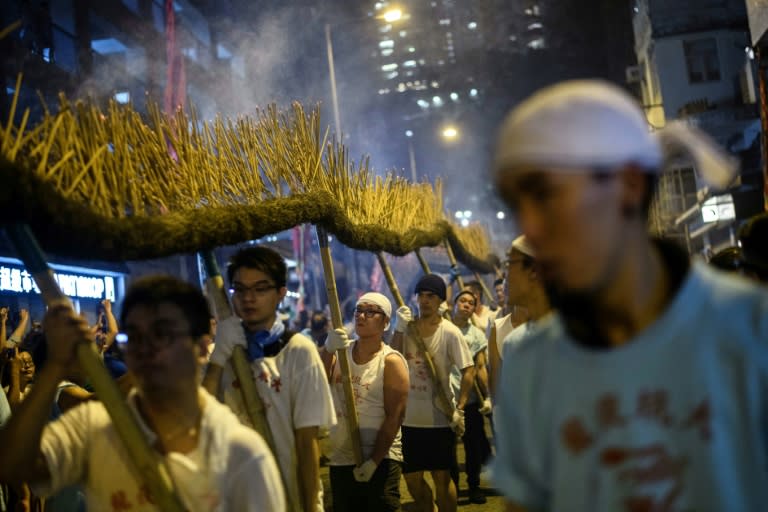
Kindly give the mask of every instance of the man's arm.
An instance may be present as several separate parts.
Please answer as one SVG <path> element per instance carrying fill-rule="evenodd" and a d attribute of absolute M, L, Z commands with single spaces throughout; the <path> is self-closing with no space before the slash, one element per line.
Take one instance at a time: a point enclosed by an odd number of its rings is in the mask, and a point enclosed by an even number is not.
<path fill-rule="evenodd" d="M 26 332 L 29 320 L 29 314 L 27 310 L 23 308 L 20 311 L 20 318 L 19 323 L 16 328 L 7 340 L 13 342 L 15 346 L 19 345 L 23 339 Z"/>
<path fill-rule="evenodd" d="M 457 399 L 457 408 L 463 411 L 469 396 L 470 390 L 472 389 L 475 377 L 475 370 L 474 366 L 469 366 L 460 370 L 462 375 L 459 395 Z"/>
<path fill-rule="evenodd" d="M 318 427 L 315 426 L 311 427 L 299 428 L 294 431 L 297 457 L 299 491 L 303 510 L 307 512 L 313 511 L 315 508 L 319 490 L 319 463 L 320 453 L 318 441 Z"/>
<path fill-rule="evenodd" d="M 409 375 L 408 370 L 401 357 L 395 354 L 389 354 L 385 361 L 383 391 L 384 389 L 384 405 L 385 417 L 378 431 L 371 458 L 377 465 L 385 458 L 398 432 L 404 418 L 409 389 Z"/>
<path fill-rule="evenodd" d="M 488 343 L 489 362 L 490 368 L 489 377 L 490 393 L 493 399 L 495 399 L 496 389 L 498 378 L 500 374 L 502 361 L 499 350 L 495 322 L 491 328 Z"/>
<path fill-rule="evenodd" d="M 51 306 L 46 315 L 46 324 L 45 329 L 48 348 L 48 360 L 37 376 L 35 385 L 11 417 L 0 433 L 0 438 L 13 439 L 13 443 L 6 444 L 0 452 L 0 481 L 9 482 L 42 481 L 51 477 L 40 447 L 43 428 L 48 421 L 52 403 L 59 383 L 67 373 L 67 368 L 76 363 L 75 349 L 78 342 L 88 340 L 90 330 L 86 321 L 78 316 L 68 304 L 60 303 Z"/>
<path fill-rule="evenodd" d="M 321 360 L 323 364 L 328 382 L 331 383 L 332 372 L 335 359 L 335 353 L 327 351 L 325 347 L 320 347 L 319 353 Z"/>
<path fill-rule="evenodd" d="M 489 397 L 489 390 L 488 373 L 487 369 L 485 351 L 480 351 L 475 357 L 475 365 L 476 379 L 479 387 L 484 397 Z"/>

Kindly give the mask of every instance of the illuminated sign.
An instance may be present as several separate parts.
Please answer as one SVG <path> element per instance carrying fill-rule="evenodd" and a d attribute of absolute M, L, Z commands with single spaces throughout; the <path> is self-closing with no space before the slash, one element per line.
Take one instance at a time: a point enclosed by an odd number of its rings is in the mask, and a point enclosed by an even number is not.
<path fill-rule="evenodd" d="M 710 222 L 715 222 L 723 220 L 731 220 L 735 219 L 735 207 L 732 196 L 729 194 L 718 196 L 716 196 L 709 199 L 703 203 L 701 209 L 703 220 L 705 223 Z"/>
<path fill-rule="evenodd" d="M 54 265 L 54 278 L 64 294 L 72 298 L 101 300 L 108 299 L 113 302 L 115 301 L 116 275 L 80 272 L 73 267 L 64 267 L 56 269 Z M 9 292 L 23 294 L 39 294 L 40 291 L 30 273 L 20 264 L 6 263 L 6 259 L 0 262 L 0 292 Z"/>

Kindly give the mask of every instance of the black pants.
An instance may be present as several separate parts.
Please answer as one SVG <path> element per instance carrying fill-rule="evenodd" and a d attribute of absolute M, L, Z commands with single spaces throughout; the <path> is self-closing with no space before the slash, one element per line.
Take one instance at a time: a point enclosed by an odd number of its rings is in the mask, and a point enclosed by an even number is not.
<path fill-rule="evenodd" d="M 387 459 L 383 459 L 369 482 L 358 482 L 354 479 L 353 472 L 354 466 L 330 466 L 330 478 L 333 508 L 333 512 L 354 512 L 361 511 L 384 512 L 401 512 L 401 500 L 399 486 L 402 470 L 400 462 Z"/>
<path fill-rule="evenodd" d="M 465 432 L 462 438 L 465 450 L 465 470 L 467 477 L 467 484 L 470 489 L 479 487 L 480 481 L 480 474 L 482 466 L 488 459 L 491 453 L 491 448 L 484 429 L 484 417 L 479 411 L 480 404 L 476 403 L 470 403 L 465 406 Z"/>

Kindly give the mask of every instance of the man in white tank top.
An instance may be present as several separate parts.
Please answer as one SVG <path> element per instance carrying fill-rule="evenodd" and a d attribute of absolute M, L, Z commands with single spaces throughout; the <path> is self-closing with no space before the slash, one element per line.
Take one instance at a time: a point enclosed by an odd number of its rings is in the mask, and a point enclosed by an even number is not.
<path fill-rule="evenodd" d="M 404 418 L 409 386 L 409 376 L 405 358 L 383 342 L 383 335 L 389 327 L 392 309 L 390 301 L 380 293 L 370 292 L 360 297 L 354 311 L 354 325 L 358 339 L 354 342 L 350 341 L 344 329 L 340 328 L 330 332 L 321 354 L 330 383 L 334 405 L 339 420 L 330 432 L 330 477 L 334 512 L 358 511 L 400 511 L 399 484 L 403 460 L 400 427 Z M 338 350 L 346 350 L 349 361 L 359 423 L 364 462 L 359 467 L 355 465 L 350 434 L 344 419 L 347 414 L 338 359 L 334 353 Z"/>

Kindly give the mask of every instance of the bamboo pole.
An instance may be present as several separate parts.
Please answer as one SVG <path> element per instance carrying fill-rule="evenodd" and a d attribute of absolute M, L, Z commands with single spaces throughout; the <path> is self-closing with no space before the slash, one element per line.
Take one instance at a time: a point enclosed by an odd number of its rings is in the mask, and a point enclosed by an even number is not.
<path fill-rule="evenodd" d="M 413 340 L 424 359 L 425 365 L 433 383 L 439 404 L 439 408 L 450 418 L 452 416 L 454 407 L 445 389 L 438 373 L 432 357 L 423 340 L 419 334 L 415 331 L 414 322 L 410 322 L 404 335 Z M 390 267 L 382 252 L 378 252 L 377 257 L 388 285 L 398 307 L 403 307 L 405 303 L 395 280 Z"/>
<path fill-rule="evenodd" d="M 444 244 L 445 245 L 449 260 L 452 269 L 455 268 L 457 272 L 456 281 L 461 291 L 464 287 L 463 279 L 459 273 L 458 275 L 458 267 L 456 258 L 454 254 L 452 246 L 449 240 L 446 237 Z"/>
<path fill-rule="evenodd" d="M 427 262 L 423 256 L 420 251 L 420 249 L 416 249 L 415 253 L 421 266 L 424 273 L 425 274 L 429 274 L 431 273 L 430 268 Z"/>
<path fill-rule="evenodd" d="M 154 500 L 160 510 L 182 512 L 185 508 L 176 494 L 170 474 L 164 462 L 150 446 L 125 401 L 117 386 L 107 371 L 92 344 L 84 341 L 77 346 L 78 361 L 93 386 L 100 401 L 104 404 L 118 435 L 125 445 L 138 479 L 146 483 Z M 68 299 L 61 291 L 32 232 L 26 224 L 14 224 L 6 227 L 6 231 L 25 266 L 31 273 L 40 290 L 44 302 L 48 305 Z"/>
<path fill-rule="evenodd" d="M 351 372 L 346 350 L 341 350 L 336 352 L 342 375 L 342 385 L 346 404 L 347 416 L 347 424 L 350 434 L 355 462 L 359 466 L 363 461 L 359 424 L 351 379 Z M 327 232 L 322 226 L 316 224 L 316 231 L 325 280 L 328 302 L 330 307 L 332 324 L 334 329 L 343 327 L 343 322 L 335 279 Z"/>
<path fill-rule="evenodd" d="M 491 293 L 487 286 L 487 285 L 481 275 L 476 271 L 474 273 L 475 278 L 481 286 L 483 292 L 489 301 L 489 304 L 495 302 L 495 297 Z"/>
<path fill-rule="evenodd" d="M 265 440 L 275 458 L 278 459 L 276 447 L 270 426 L 267 419 L 265 406 L 258 392 L 249 363 L 243 346 L 235 345 L 230 361 L 236 377 L 240 384 L 241 393 L 249 419 L 254 428 Z M 232 316 L 232 310 L 225 291 L 223 278 L 213 250 L 200 251 L 204 265 L 207 277 L 205 285 L 218 322 Z M 302 510 L 297 494 L 297 490 L 294 486 L 290 486 L 282 471 L 280 471 L 283 485 L 290 510 L 298 512 Z"/>

